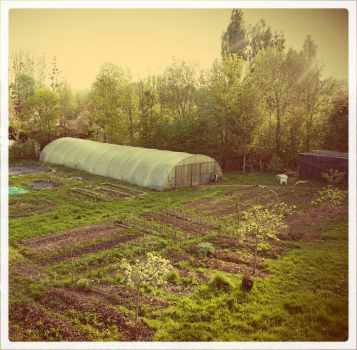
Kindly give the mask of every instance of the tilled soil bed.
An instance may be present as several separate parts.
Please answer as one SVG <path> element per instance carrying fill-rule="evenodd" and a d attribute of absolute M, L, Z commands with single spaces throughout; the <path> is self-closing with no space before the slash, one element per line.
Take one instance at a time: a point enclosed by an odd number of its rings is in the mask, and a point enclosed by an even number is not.
<path fill-rule="evenodd" d="M 268 203 L 272 203 L 272 201 L 276 199 L 274 195 L 270 195 L 268 194 L 270 193 L 266 192 L 264 193 L 260 193 L 255 196 L 251 196 L 251 203 L 243 206 L 240 205 L 239 208 L 240 212 L 244 211 L 248 209 L 253 205 L 256 204 L 252 201 L 255 199 L 260 198 L 258 202 L 259 205 L 264 205 Z M 210 209 L 214 212 L 211 214 L 215 217 L 222 217 L 229 216 L 235 214 L 237 212 L 235 204 L 232 208 L 222 209 L 219 208 L 221 207 Z M 287 191 L 289 192 L 284 192 L 278 193 L 278 198 L 283 198 L 292 195 L 291 191 Z M 219 210 L 216 209 L 221 209 Z"/>
<path fill-rule="evenodd" d="M 26 341 L 23 334 L 25 330 L 30 330 L 38 335 L 42 341 L 86 341 L 91 340 L 90 334 L 84 333 L 69 323 L 53 315 L 48 314 L 39 308 L 36 304 L 25 302 L 20 302 L 10 306 L 9 317 L 10 324 L 9 331 L 9 339 L 12 341 Z M 23 333 L 16 332 L 11 325 L 18 325 Z M 54 339 L 50 339 L 51 336 Z"/>
<path fill-rule="evenodd" d="M 123 233 L 126 229 L 117 227 L 110 222 L 102 222 L 96 224 L 69 229 L 62 231 L 31 238 L 21 242 L 24 246 L 28 247 L 31 252 L 38 254 L 42 254 L 55 251 L 60 250 L 69 246 L 98 239 L 106 238 L 106 237 Z"/>
<path fill-rule="evenodd" d="M 255 249 L 255 243 L 237 240 L 230 238 L 222 237 L 218 237 L 211 240 L 209 241 L 215 246 L 217 246 L 223 248 L 228 248 L 230 249 L 235 248 L 240 250 L 242 249 L 254 253 Z M 260 251 L 256 254 L 260 257 L 269 258 L 276 258 L 284 253 L 284 249 L 281 247 L 276 246 L 272 246 L 269 250 Z"/>
<path fill-rule="evenodd" d="M 201 199 L 190 202 L 183 204 L 183 206 L 188 208 L 193 207 L 199 206 L 210 203 L 216 200 L 213 198 L 204 198 L 202 199 Z"/>
<path fill-rule="evenodd" d="M 59 187 L 63 186 L 64 185 L 60 183 L 56 183 L 50 180 L 48 181 L 36 180 L 29 183 L 28 184 L 28 185 L 37 190 L 44 189 Z"/>
<path fill-rule="evenodd" d="M 175 252 L 169 252 L 166 254 L 166 258 L 172 261 L 186 261 L 190 260 L 190 255 L 186 254 L 182 254 Z"/>
<path fill-rule="evenodd" d="M 254 258 L 254 257 L 255 256 L 246 254 L 233 252 L 232 251 L 228 252 L 224 251 L 223 249 L 217 248 L 216 248 L 214 253 L 210 253 L 209 252 L 207 256 L 223 261 L 229 262 L 237 264 L 241 264 L 249 266 L 253 266 Z M 193 244 L 185 246 L 184 250 L 191 253 L 192 254 L 199 255 L 199 253 L 200 247 L 195 244 Z M 259 266 L 264 260 L 264 258 L 258 257 L 257 258 L 257 264 L 258 268 Z"/>
<path fill-rule="evenodd" d="M 139 235 L 132 235 L 130 236 L 123 236 L 119 237 L 93 245 L 76 249 L 72 251 L 60 253 L 53 256 L 44 258 L 40 260 L 41 265 L 53 264 L 72 258 L 76 258 L 86 254 L 96 253 L 101 251 L 110 249 L 114 248 L 117 244 L 125 243 L 129 241 L 134 240 L 140 237 Z"/>
<path fill-rule="evenodd" d="M 76 312 L 96 314 L 96 322 L 91 325 L 101 331 L 113 325 L 117 326 L 118 332 L 122 334 L 120 341 L 131 341 L 135 340 L 134 331 L 135 325 L 134 318 L 127 316 L 122 313 L 117 311 L 113 306 L 107 305 L 103 305 L 96 299 L 96 295 L 91 292 L 79 291 L 75 291 L 64 288 L 50 287 L 41 301 L 47 308 L 56 313 L 64 315 L 68 317 L 75 317 L 75 314 L 69 310 L 74 310 Z M 144 323 L 138 323 L 138 330 L 139 340 L 144 341 L 148 341 L 152 340 L 155 331 L 148 328 Z M 87 324 L 88 320 L 79 320 L 85 324 Z M 56 299 L 56 303 L 52 301 Z"/>
<path fill-rule="evenodd" d="M 296 212 L 291 216 L 284 219 L 284 223 L 288 226 L 288 234 L 286 233 L 286 229 L 279 229 L 276 235 L 279 239 L 284 240 L 298 240 L 309 241 L 318 240 L 322 239 L 321 235 L 316 232 L 316 228 L 320 226 L 322 227 L 324 221 L 326 217 L 330 220 L 334 220 L 344 215 L 348 215 L 348 208 L 344 206 L 341 206 L 336 209 L 330 209 L 322 207 L 312 208 L 307 209 L 309 210 Z"/>
<path fill-rule="evenodd" d="M 201 283 L 207 283 L 210 279 L 209 277 L 202 272 L 197 272 L 199 271 L 194 272 L 194 274 L 191 270 L 186 269 L 182 270 L 179 270 L 179 274 L 180 278 L 191 278 L 193 273 L 195 278 L 198 281 Z"/>
<path fill-rule="evenodd" d="M 92 188 L 100 192 L 104 192 L 109 193 L 118 197 L 125 198 L 131 197 L 131 195 L 126 193 L 121 192 L 106 188 L 102 187 L 100 187 L 92 185 L 92 186 L 89 187 Z"/>
<path fill-rule="evenodd" d="M 34 199 L 27 198 L 23 198 L 19 196 L 15 199 L 10 198 L 9 203 L 9 219 L 14 219 L 22 217 L 27 217 L 35 215 L 39 215 L 53 211 L 57 209 L 57 202 L 52 200 L 42 199 L 40 202 Z"/>
<path fill-rule="evenodd" d="M 125 187 L 112 184 L 108 183 L 102 183 L 103 186 L 106 186 L 119 189 L 134 194 L 146 194 L 146 192 L 141 191 L 132 189 L 130 188 Z"/>
<path fill-rule="evenodd" d="M 97 197 L 98 197 L 104 200 L 109 201 L 113 199 L 112 197 L 108 196 L 106 196 L 102 194 L 95 192 L 91 191 L 81 188 L 71 188 L 71 190 L 83 193 L 90 196 Z"/>
<path fill-rule="evenodd" d="M 238 194 L 238 198 L 240 199 L 247 198 L 240 195 L 244 194 L 248 194 L 248 198 L 249 196 L 248 192 L 249 193 L 255 190 L 257 190 L 257 187 L 252 185 L 250 187 L 246 187 L 239 190 L 235 190 L 224 193 L 225 196 L 237 196 Z"/>
<path fill-rule="evenodd" d="M 234 205 L 235 207 L 235 202 L 231 201 L 226 201 L 215 204 L 209 205 L 207 205 L 203 206 L 198 209 L 201 211 L 215 211 L 217 210 L 227 208 L 225 207 Z"/>
<path fill-rule="evenodd" d="M 209 231 L 207 228 L 202 227 L 194 225 L 185 221 L 180 220 L 176 218 L 170 217 L 168 217 L 164 215 L 153 213 L 143 213 L 145 214 L 141 214 L 141 216 L 147 218 L 162 222 L 162 223 L 169 224 L 185 232 L 199 234 L 203 234 Z"/>
<path fill-rule="evenodd" d="M 212 269 L 216 270 L 220 270 L 228 273 L 237 274 L 252 274 L 252 267 L 242 264 L 238 264 L 227 262 L 222 261 L 210 258 L 195 258 L 194 263 L 193 261 L 193 266 L 198 267 L 203 267 Z M 255 272 L 255 276 L 265 278 L 268 274 L 257 267 Z"/>
<path fill-rule="evenodd" d="M 136 302 L 137 292 L 133 289 L 123 286 L 118 285 L 114 285 L 108 282 L 100 280 L 94 280 L 94 285 L 93 290 L 91 294 L 95 299 L 114 305 L 122 305 L 129 309 L 135 310 L 134 309 Z M 169 304 L 167 301 L 153 297 L 150 295 L 144 295 L 140 292 L 139 299 L 139 305 L 144 305 L 149 306 L 150 310 L 155 310 L 168 308 Z M 139 311 L 139 316 L 143 316 L 140 313 Z"/>
<path fill-rule="evenodd" d="M 32 174 L 37 173 L 51 172 L 53 170 L 50 168 L 42 165 L 31 163 L 27 164 L 24 164 L 12 166 L 9 166 L 9 176 L 20 176 Z"/>
<path fill-rule="evenodd" d="M 16 274 L 20 274 L 22 276 L 26 278 L 32 279 L 36 281 L 40 281 L 49 277 L 47 274 L 40 270 L 37 266 L 33 265 L 27 261 L 26 262 L 18 263 L 14 265 L 10 265 L 10 275 L 9 273 L 10 280 L 15 277 Z"/>

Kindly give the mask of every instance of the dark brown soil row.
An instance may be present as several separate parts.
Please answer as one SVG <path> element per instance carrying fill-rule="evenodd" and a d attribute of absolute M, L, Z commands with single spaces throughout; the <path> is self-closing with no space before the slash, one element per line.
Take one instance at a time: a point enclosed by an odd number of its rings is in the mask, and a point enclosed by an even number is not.
<path fill-rule="evenodd" d="M 96 224 L 64 230 L 59 232 L 51 233 L 25 240 L 22 244 L 30 249 L 30 251 L 37 254 L 42 254 L 62 249 L 68 247 L 68 246 L 103 238 L 125 232 L 125 229 L 114 226 L 113 223 L 107 222 L 102 222 Z"/>
<path fill-rule="evenodd" d="M 183 204 L 183 206 L 188 208 L 190 207 L 194 207 L 209 203 L 210 203 L 216 200 L 213 198 L 205 198 L 201 199 L 190 202 Z"/>
<path fill-rule="evenodd" d="M 136 226 L 143 229 L 143 230 L 154 231 L 155 231 L 162 234 L 167 235 L 167 233 L 165 229 L 161 227 L 157 227 L 148 223 L 139 221 L 134 219 L 123 219 L 122 221 L 124 225 L 125 225 L 129 227 L 134 227 Z"/>
<path fill-rule="evenodd" d="M 198 209 L 201 211 L 215 211 L 219 209 L 226 208 L 227 206 L 234 205 L 235 207 L 235 202 L 231 201 L 227 201 L 223 202 L 215 204 L 203 206 Z"/>
<path fill-rule="evenodd" d="M 229 216 L 236 213 L 236 209 L 235 204 L 233 208 L 232 208 L 217 210 L 211 214 L 215 217 L 222 217 Z M 258 201 L 258 205 L 264 205 L 271 202 L 275 199 L 275 195 L 273 195 L 273 194 L 269 196 L 268 192 L 265 192 L 263 198 L 262 198 Z M 245 211 L 253 205 L 253 203 L 239 207 L 240 212 Z M 292 195 L 291 192 L 284 192 L 282 193 L 278 193 L 278 198 L 282 198 L 286 196 Z M 251 197 L 255 199 L 263 196 L 261 193 L 257 195 L 259 196 Z"/>
<path fill-rule="evenodd" d="M 284 219 L 284 223 L 288 226 L 288 234 L 286 234 L 286 228 L 278 229 L 277 234 L 276 234 L 279 239 L 284 240 L 300 240 L 309 241 L 318 240 L 322 238 L 320 234 L 315 232 L 317 227 L 322 227 L 326 217 L 329 221 L 331 220 L 335 220 L 343 215 L 348 215 L 348 208 L 344 206 L 341 206 L 336 209 L 330 209 L 322 207 L 312 208 L 307 209 L 309 210 L 296 212 L 292 215 Z"/>
<path fill-rule="evenodd" d="M 162 222 L 162 223 L 169 224 L 176 227 L 185 232 L 192 233 L 202 234 L 208 232 L 208 230 L 209 229 L 198 226 L 192 224 L 172 217 L 168 217 L 160 214 L 152 213 L 143 213 L 145 214 L 141 214 L 141 216 L 147 218 Z"/>
<path fill-rule="evenodd" d="M 196 258 L 193 263 L 193 266 L 198 267 L 203 267 L 223 271 L 228 273 L 237 274 L 252 274 L 252 267 L 242 264 L 238 264 L 227 262 L 222 261 L 210 258 Z M 260 277 L 265 278 L 268 274 L 262 271 L 258 268 L 256 268 L 255 275 L 256 277 Z"/>
<path fill-rule="evenodd" d="M 207 216 L 205 217 L 200 216 L 183 211 L 175 210 L 176 209 L 171 209 L 169 210 L 165 209 L 160 212 L 165 215 L 169 215 L 170 217 L 174 217 L 180 220 L 191 223 L 192 224 L 206 227 L 211 228 L 219 225 L 219 222 L 215 222 L 209 219 Z"/>
<path fill-rule="evenodd" d="M 67 322 L 52 315 L 46 313 L 33 303 L 24 302 L 20 302 L 10 306 L 9 319 L 10 323 L 9 332 L 9 339 L 12 341 L 25 341 L 24 333 L 27 329 L 36 332 L 41 337 L 43 341 L 51 341 L 48 338 L 49 335 L 55 335 L 53 330 L 58 330 L 58 339 L 53 339 L 56 341 L 91 341 L 91 336 L 82 332 L 72 325 Z M 21 331 L 15 331 L 13 325 L 18 325 Z"/>
<path fill-rule="evenodd" d="M 249 266 L 253 266 L 254 258 L 254 256 L 241 253 L 241 254 L 231 251 L 232 252 L 227 252 L 222 249 L 218 248 L 216 248 L 214 253 L 207 253 L 209 257 L 223 261 L 229 262 L 237 264 L 243 264 Z M 195 255 L 199 255 L 200 246 L 199 248 L 199 246 L 195 244 L 190 244 L 192 245 L 185 246 L 184 249 L 185 251 Z M 257 264 L 258 268 L 259 266 L 264 260 L 264 258 L 258 257 L 257 258 Z"/>
<path fill-rule="evenodd" d="M 89 186 L 89 187 L 99 191 L 100 192 L 106 192 L 122 198 L 131 197 L 129 194 L 113 190 L 102 187 L 94 186 L 96 185 L 94 185 Z"/>
<path fill-rule="evenodd" d="M 202 283 L 206 283 L 211 279 L 203 273 L 201 272 L 195 271 L 194 273 L 196 280 Z M 182 270 L 178 270 L 180 278 L 190 278 L 192 275 L 193 271 L 186 269 Z"/>
<path fill-rule="evenodd" d="M 124 286 L 114 285 L 105 281 L 98 280 L 94 283 L 95 285 L 91 294 L 94 298 L 113 305 L 117 305 L 119 304 L 124 306 L 128 309 L 133 309 L 136 302 L 137 292 L 133 289 Z M 140 294 L 139 297 L 139 305 L 148 305 L 150 308 L 150 310 L 165 309 L 170 305 L 167 301 L 155 298 L 151 296 Z"/>
<path fill-rule="evenodd" d="M 98 196 L 103 199 L 108 201 L 113 199 L 114 198 L 103 195 L 102 194 L 91 191 L 85 189 L 79 188 L 71 188 L 71 190 L 72 190 L 84 193 L 88 195 L 94 196 Z"/>
<path fill-rule="evenodd" d="M 224 193 L 225 196 L 233 196 L 238 195 L 239 200 L 243 199 L 247 197 L 249 197 L 249 195 L 244 197 L 239 195 L 242 194 L 246 194 L 258 189 L 257 187 L 252 185 L 251 187 L 241 188 L 243 189 L 231 191 Z"/>
<path fill-rule="evenodd" d="M 10 273 L 9 276 L 11 280 L 15 275 L 19 274 L 24 277 L 27 278 L 32 279 L 36 281 L 40 281 L 45 279 L 49 277 L 46 273 L 42 272 L 37 266 L 33 265 L 27 261 L 22 262 L 15 265 L 10 265 L 10 270 L 9 268 Z"/>
<path fill-rule="evenodd" d="M 108 183 L 102 183 L 101 185 L 119 189 L 126 191 L 130 193 L 137 194 L 146 194 L 146 192 L 141 191 L 132 189 L 130 188 L 125 187 L 112 184 Z"/>
<path fill-rule="evenodd" d="M 239 249 L 239 250 L 243 249 L 252 253 L 254 253 L 255 249 L 255 244 L 249 242 L 236 240 L 234 239 L 223 237 L 218 237 L 211 240 L 209 241 L 215 246 L 217 246 L 222 248 L 226 248 L 233 249 L 231 248 Z M 268 250 L 262 251 L 258 251 L 258 256 L 260 257 L 269 258 L 273 258 L 273 259 L 284 253 L 284 249 L 281 247 L 273 246 Z"/>
<path fill-rule="evenodd" d="M 190 255 L 186 254 L 182 254 L 175 252 L 168 252 L 165 257 L 171 261 L 186 261 L 190 260 Z"/>
<path fill-rule="evenodd" d="M 116 245 L 137 239 L 140 236 L 136 235 L 130 236 L 124 236 L 118 237 L 114 239 L 86 247 L 80 248 L 76 250 L 67 252 L 60 253 L 48 258 L 41 259 L 41 265 L 54 264 L 66 260 L 70 258 L 76 258 L 86 254 L 96 253 L 104 250 L 113 249 Z"/>
<path fill-rule="evenodd" d="M 98 314 L 97 323 L 103 323 L 104 326 L 92 325 L 102 331 L 104 327 L 107 328 L 113 325 L 117 326 L 118 330 L 122 335 L 120 341 L 131 341 L 135 340 L 134 331 L 135 324 L 134 319 L 123 314 L 115 310 L 113 307 L 105 305 L 101 305 L 101 303 L 95 302 L 95 296 L 92 292 L 76 291 L 69 290 L 65 288 L 61 288 L 51 287 L 46 291 L 46 295 L 43 299 L 43 303 L 46 307 L 59 314 L 62 314 L 68 317 L 71 317 L 70 310 L 75 310 L 82 313 L 86 312 Z M 149 329 L 144 323 L 138 323 L 138 333 L 140 341 L 151 341 L 154 334 L 154 330 Z M 57 301 L 57 303 L 53 303 L 53 299 Z"/>

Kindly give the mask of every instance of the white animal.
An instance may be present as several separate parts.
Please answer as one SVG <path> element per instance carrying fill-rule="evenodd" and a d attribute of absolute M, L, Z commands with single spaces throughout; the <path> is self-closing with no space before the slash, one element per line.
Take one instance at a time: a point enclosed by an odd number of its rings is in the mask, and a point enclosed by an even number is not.
<path fill-rule="evenodd" d="M 276 175 L 276 178 L 277 180 L 280 184 L 281 186 L 284 182 L 287 185 L 288 176 L 284 174 L 280 174 Z"/>

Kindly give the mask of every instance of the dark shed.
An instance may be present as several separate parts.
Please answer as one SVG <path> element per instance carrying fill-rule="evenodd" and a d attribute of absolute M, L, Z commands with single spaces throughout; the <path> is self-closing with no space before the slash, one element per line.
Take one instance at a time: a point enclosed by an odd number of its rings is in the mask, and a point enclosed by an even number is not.
<path fill-rule="evenodd" d="M 324 150 L 315 151 L 306 153 L 300 153 L 298 156 L 298 175 L 299 179 L 312 180 L 323 180 L 322 172 L 328 173 L 329 169 L 337 170 L 340 172 L 346 172 L 340 183 L 348 183 L 348 153 Z"/>

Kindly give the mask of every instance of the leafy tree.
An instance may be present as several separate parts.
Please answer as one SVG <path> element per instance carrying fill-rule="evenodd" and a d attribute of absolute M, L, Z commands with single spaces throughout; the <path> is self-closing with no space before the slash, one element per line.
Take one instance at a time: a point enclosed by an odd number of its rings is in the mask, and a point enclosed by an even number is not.
<path fill-rule="evenodd" d="M 21 112 L 19 116 L 24 126 L 40 144 L 41 149 L 50 142 L 53 141 L 56 136 L 56 125 L 61 114 L 58 97 L 55 92 L 45 88 L 41 88 L 36 90 L 34 95 L 23 102 Z"/>
<path fill-rule="evenodd" d="M 68 136 L 67 135 L 68 121 L 75 118 L 76 104 L 75 97 L 73 93 L 69 84 L 65 82 L 60 83 L 57 89 L 57 94 L 59 98 L 61 112 L 60 125 L 62 128 L 62 137 Z"/>
<path fill-rule="evenodd" d="M 160 108 L 157 91 L 157 77 L 153 76 L 149 76 L 146 80 L 141 80 L 137 86 L 139 123 L 139 138 L 138 142 L 140 146 L 152 148 L 158 147 L 160 138 L 160 126 L 163 122 L 162 117 L 159 112 Z"/>
<path fill-rule="evenodd" d="M 221 37 L 221 53 L 222 57 L 226 56 L 229 54 L 233 53 L 240 57 L 244 58 L 245 60 L 247 56 L 246 51 L 246 46 L 248 41 L 246 37 L 246 33 L 247 31 L 243 14 L 243 11 L 240 9 L 233 9 L 231 15 L 229 24 L 226 31 L 224 31 Z"/>
<path fill-rule="evenodd" d="M 129 137 L 128 144 L 134 146 L 135 144 L 135 129 L 137 116 L 138 104 L 138 98 L 132 86 L 132 75 L 128 69 L 124 74 L 124 76 L 119 87 L 119 118 L 126 124 L 128 132 Z"/>
<path fill-rule="evenodd" d="M 212 68 L 205 77 L 202 77 L 207 89 L 209 100 L 205 107 L 206 111 L 210 116 L 212 128 L 215 128 L 214 135 L 210 134 L 210 138 L 213 138 L 216 142 L 216 147 L 219 152 L 219 157 L 228 169 L 228 162 L 230 157 L 238 156 L 240 152 L 238 144 L 240 137 L 239 129 L 240 125 L 239 121 L 242 116 L 239 110 L 239 105 L 242 95 L 242 82 L 246 73 L 246 66 L 244 61 L 236 56 L 225 56 L 221 62 L 215 61 Z"/>
<path fill-rule="evenodd" d="M 172 268 L 169 261 L 165 259 L 158 255 L 148 252 L 145 259 L 141 261 L 137 260 L 134 265 L 130 265 L 126 259 L 122 259 L 121 264 L 121 268 L 124 269 L 127 282 L 134 285 L 137 292 L 136 304 L 135 323 L 135 340 L 137 337 L 137 323 L 139 306 L 140 284 L 144 282 L 151 284 L 156 284 L 158 285 L 167 283 L 165 280 L 165 276 L 168 275 Z"/>
<path fill-rule="evenodd" d="M 91 126 L 96 136 L 104 142 L 108 142 L 108 137 L 114 133 L 121 136 L 125 137 L 126 130 L 119 120 L 119 112 L 118 108 L 119 94 L 119 86 L 124 78 L 124 72 L 115 64 L 108 62 L 102 65 L 96 79 L 92 85 L 88 103 L 89 107 Z"/>
<path fill-rule="evenodd" d="M 326 209 L 332 209 L 336 210 L 337 208 L 345 198 L 345 194 L 342 192 L 336 187 L 336 188 L 332 187 L 332 185 L 328 185 L 328 189 L 324 188 L 323 190 L 318 191 L 318 198 L 310 202 L 311 205 L 316 206 L 321 205 Z M 323 237 L 328 217 L 328 212 L 326 211 L 325 217 L 322 230 L 321 233 L 321 237 Z"/>
<path fill-rule="evenodd" d="M 183 60 L 179 60 L 174 57 L 171 65 L 165 69 L 164 74 L 159 79 L 158 90 L 157 90 L 161 108 L 160 112 L 169 116 L 171 120 L 183 120 L 191 114 L 195 106 L 194 102 L 196 90 L 198 85 L 198 80 L 196 74 L 198 64 L 193 62 L 187 62 Z"/>
<path fill-rule="evenodd" d="M 285 40 L 283 32 L 279 34 L 276 32 L 273 34 L 270 26 L 267 26 L 264 18 L 257 22 L 254 26 L 250 25 L 247 26 L 244 19 L 243 11 L 240 9 L 233 9 L 232 12 L 227 30 L 223 32 L 221 39 L 221 53 L 222 57 L 232 54 L 242 58 L 247 61 L 252 65 L 254 65 L 253 59 L 259 51 L 271 47 L 276 48 L 279 50 L 284 50 L 284 46 Z"/>
<path fill-rule="evenodd" d="M 302 76 L 296 84 L 297 93 L 299 97 L 299 106 L 302 106 L 303 116 L 303 124 L 306 129 L 304 137 L 304 151 L 308 152 L 318 147 L 318 130 L 313 129 L 317 127 L 316 122 L 320 119 L 321 121 L 321 111 L 327 106 L 334 91 L 336 83 L 335 80 L 330 77 L 323 79 L 321 78 L 323 67 L 316 60 L 317 46 L 313 41 L 309 34 L 305 39 L 304 45 L 300 53 L 303 69 Z M 315 134 L 317 136 L 315 142 L 313 139 Z"/>
<path fill-rule="evenodd" d="M 343 152 L 348 152 L 348 120 L 349 116 L 348 101 L 348 92 L 343 90 L 337 92 L 332 101 L 332 105 L 330 109 L 326 111 L 327 117 L 323 130 L 324 134 L 321 149 L 327 149 Z"/>
<path fill-rule="evenodd" d="M 28 75 L 24 74 L 21 75 L 16 78 L 16 83 L 10 84 L 10 89 L 12 89 L 12 96 L 16 101 L 16 99 L 21 100 L 25 100 L 34 95 L 35 90 L 36 86 L 36 82 L 34 78 Z"/>
<path fill-rule="evenodd" d="M 284 227 L 283 220 L 284 216 L 290 214 L 294 208 L 294 206 L 288 207 L 285 203 L 276 204 L 273 208 L 265 208 L 260 205 L 256 205 L 251 208 L 247 211 L 243 213 L 243 217 L 245 218 L 246 222 L 246 232 L 255 236 L 255 250 L 253 270 L 252 275 L 256 274 L 255 273 L 256 267 L 257 251 L 259 239 L 266 239 L 268 238 L 277 239 L 277 238 L 274 232 L 278 227 Z"/>
<path fill-rule="evenodd" d="M 120 67 L 110 62 L 106 62 L 101 67 L 96 79 L 92 85 L 88 103 L 89 109 L 91 128 L 95 137 L 106 142 L 122 144 L 134 144 L 134 133 L 135 115 L 137 108 L 136 103 L 136 99 L 132 90 L 131 83 L 131 75 L 129 71 L 125 71 Z"/>
<path fill-rule="evenodd" d="M 297 82 L 302 76 L 303 71 L 301 61 L 298 54 L 295 50 L 291 49 L 286 53 L 282 50 L 268 47 L 266 50 L 259 51 L 254 61 L 255 65 L 255 69 L 254 73 L 256 86 L 262 97 L 263 97 L 267 107 L 274 115 L 276 124 L 275 129 L 275 151 L 278 157 L 282 156 L 283 151 L 281 146 L 283 131 L 282 127 L 288 113 L 293 109 L 297 102 L 297 94 L 293 94 Z"/>

